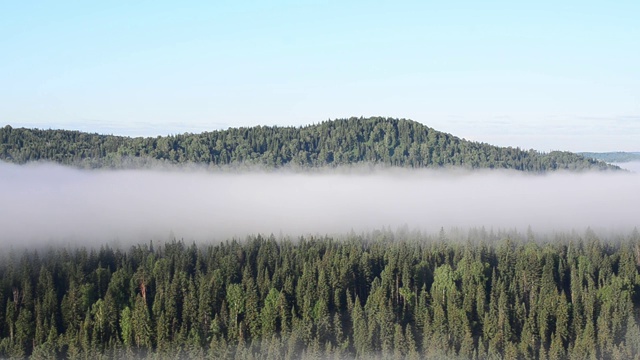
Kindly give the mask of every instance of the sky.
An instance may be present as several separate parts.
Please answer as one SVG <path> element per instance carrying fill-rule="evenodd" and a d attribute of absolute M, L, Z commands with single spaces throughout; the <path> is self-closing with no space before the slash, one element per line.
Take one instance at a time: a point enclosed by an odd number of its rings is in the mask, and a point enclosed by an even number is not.
<path fill-rule="evenodd" d="M 602 1 L 393 1 L 184 1 L 26 1 L 0 1 L 0 126 L 77 129 L 85 131 L 135 136 L 151 136 L 259 125 L 298 126 L 354 116 L 385 116 L 411 119 L 467 139 L 527 149 L 585 151 L 640 151 L 640 2 L 636 0 Z"/>

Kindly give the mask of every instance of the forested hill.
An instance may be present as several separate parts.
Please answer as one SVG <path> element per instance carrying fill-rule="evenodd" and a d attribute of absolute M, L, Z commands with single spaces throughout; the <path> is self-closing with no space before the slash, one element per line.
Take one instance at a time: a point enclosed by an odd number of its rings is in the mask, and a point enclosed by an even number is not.
<path fill-rule="evenodd" d="M 159 137 L 135 138 L 84 133 L 79 131 L 30 129 L 5 127 L 0 129 L 0 159 L 20 164 L 32 161 L 53 161 L 63 164 L 90 168 L 107 167 L 123 167 L 158 160 L 174 164 L 201 163 L 209 165 L 252 164 L 274 168 L 285 166 L 317 167 L 346 165 L 362 162 L 412 168 L 458 166 L 468 168 L 499 168 L 541 172 L 550 170 L 610 169 L 617 168 L 599 161 L 569 152 L 540 153 L 533 150 L 525 151 L 518 148 L 505 148 L 465 140 L 433 129 L 411 120 L 374 117 L 335 120 L 302 127 L 268 127 L 232 128 L 227 130 Z"/>

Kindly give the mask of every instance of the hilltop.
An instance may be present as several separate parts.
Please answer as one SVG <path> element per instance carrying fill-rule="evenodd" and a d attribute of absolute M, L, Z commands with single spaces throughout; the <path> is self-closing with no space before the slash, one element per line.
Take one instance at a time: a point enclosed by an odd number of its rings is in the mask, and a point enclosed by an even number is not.
<path fill-rule="evenodd" d="M 130 137 L 94 134 L 67 130 L 46 130 L 5 127 L 0 129 L 0 160 L 21 164 L 33 161 L 47 161 L 88 168 L 120 168 L 151 161 L 175 164 L 197 163 L 215 166 L 246 164 L 275 168 L 286 166 L 309 167 L 330 167 L 360 163 L 368 163 L 399 167 L 416 168 L 458 167 L 473 169 L 489 168 L 539 172 L 556 170 L 613 169 L 617 167 L 575 153 L 555 151 L 548 153 L 509 147 L 501 147 L 466 140 L 434 129 L 412 120 L 373 117 L 330 120 L 317 124 L 299 127 L 260 126 L 235 128 L 201 133 L 151 137 Z"/>

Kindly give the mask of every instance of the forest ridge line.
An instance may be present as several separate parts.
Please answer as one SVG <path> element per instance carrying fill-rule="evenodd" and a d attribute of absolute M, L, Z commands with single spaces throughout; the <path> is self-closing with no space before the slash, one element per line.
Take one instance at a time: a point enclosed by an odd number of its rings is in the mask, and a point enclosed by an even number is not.
<path fill-rule="evenodd" d="M 554 151 L 547 153 L 510 147 L 500 147 L 464 139 L 434 129 L 412 120 L 378 117 L 328 120 L 317 124 L 295 127 L 263 126 L 232 128 L 196 134 L 183 134 L 153 137 L 129 137 L 64 130 L 46 130 L 6 127 L 0 128 L 0 160 L 21 164 L 34 161 L 48 161 L 85 168 L 123 168 L 147 165 L 152 162 L 175 164 L 204 164 L 209 166 L 242 165 L 256 165 L 271 168 L 290 166 L 306 168 L 329 167 L 366 163 L 408 168 L 426 168 L 459 167 L 471 169 L 511 169 L 521 171 L 542 172 L 558 170 L 611 170 L 620 168 L 572 152 Z"/>

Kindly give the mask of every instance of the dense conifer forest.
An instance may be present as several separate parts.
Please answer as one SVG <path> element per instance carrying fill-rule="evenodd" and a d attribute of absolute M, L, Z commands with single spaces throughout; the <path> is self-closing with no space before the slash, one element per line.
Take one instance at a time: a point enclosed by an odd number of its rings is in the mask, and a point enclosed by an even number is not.
<path fill-rule="evenodd" d="M 569 152 L 554 151 L 546 153 L 509 147 L 505 148 L 465 140 L 433 129 L 411 120 L 374 117 L 335 120 L 302 127 L 276 127 L 260 126 L 248 128 L 231 128 L 227 130 L 159 137 L 135 138 L 60 130 L 45 130 L 4 127 L 0 129 L 0 160 L 22 164 L 31 161 L 49 161 L 86 168 L 106 167 L 110 168 L 137 167 L 152 164 L 204 164 L 208 166 L 239 165 L 257 165 L 269 168 L 288 166 L 301 167 L 328 167 L 361 163 L 369 163 L 412 168 L 437 167 L 493 168 L 540 172 L 562 169 L 574 170 L 589 169 L 611 169 L 616 168 L 603 162 Z"/>
<path fill-rule="evenodd" d="M 600 237 L 588 229 L 585 233 L 521 234 L 515 231 L 458 230 L 429 234 L 400 229 L 339 236 L 304 236 L 296 238 L 257 235 L 215 243 L 188 244 L 181 240 L 151 241 L 125 249 L 105 244 L 93 247 L 55 246 L 20 251 L 5 245 L 0 253 L 0 358 L 69 359 L 119 358 L 350 359 L 354 358 L 409 359 L 433 358 L 488 359 L 640 359 L 640 233 Z M 135 168 L 162 164 L 177 165 L 199 164 L 206 167 L 329 168 L 362 163 L 392 167 L 423 168 L 460 167 L 470 169 L 490 168 L 537 172 L 560 170 L 618 169 L 605 163 L 568 152 L 543 153 L 468 141 L 430 128 L 413 121 L 384 118 L 350 118 L 301 127 L 255 127 L 151 138 L 133 138 L 83 133 L 77 131 L 0 128 L 0 160 L 21 164 L 34 161 L 47 161 L 83 168 Z"/>
<path fill-rule="evenodd" d="M 104 245 L 98 248 L 56 248 L 22 251 L 3 251 L 0 268 L 0 357 L 89 358 L 110 357 L 280 359 L 305 358 L 367 358 L 588 359 L 640 359 L 639 292 L 640 236 L 637 231 L 616 237 L 600 238 L 592 231 L 541 236 L 533 233 L 497 232 L 475 229 L 465 233 L 454 230 L 428 235 L 400 229 L 394 232 L 385 230 L 339 237 L 302 237 L 294 239 L 257 236 L 214 244 L 186 244 L 182 241 L 152 242 L 125 250 Z"/>

